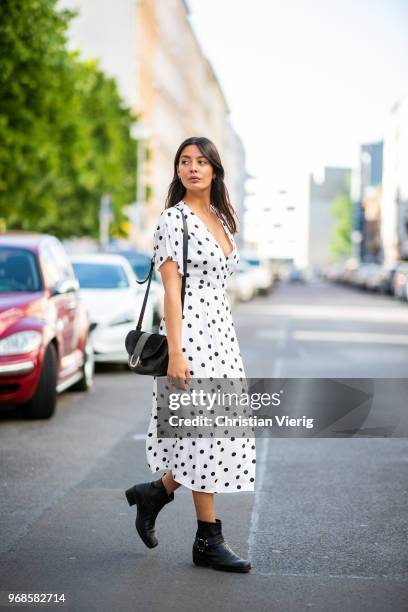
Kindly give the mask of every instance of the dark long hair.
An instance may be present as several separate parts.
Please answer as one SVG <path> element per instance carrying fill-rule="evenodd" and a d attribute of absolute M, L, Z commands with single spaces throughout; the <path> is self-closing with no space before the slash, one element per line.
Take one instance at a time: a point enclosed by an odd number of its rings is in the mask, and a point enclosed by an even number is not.
<path fill-rule="evenodd" d="M 215 208 L 228 227 L 229 231 L 234 235 L 237 231 L 237 226 L 234 217 L 235 212 L 230 201 L 228 191 L 224 182 L 225 175 L 220 156 L 214 144 L 207 137 L 190 137 L 182 142 L 176 153 L 174 161 L 174 175 L 168 191 L 165 209 L 169 208 L 175 205 L 181 201 L 185 195 L 186 189 L 178 176 L 177 171 L 179 164 L 180 157 L 184 148 L 190 145 L 196 145 L 204 156 L 212 166 L 215 178 L 212 182 L 211 189 L 211 203 Z"/>

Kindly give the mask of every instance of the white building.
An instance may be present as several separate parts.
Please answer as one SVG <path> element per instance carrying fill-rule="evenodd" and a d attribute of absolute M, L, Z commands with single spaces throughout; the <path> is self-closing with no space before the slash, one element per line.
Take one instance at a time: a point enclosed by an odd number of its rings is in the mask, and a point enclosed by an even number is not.
<path fill-rule="evenodd" d="M 333 233 L 335 230 L 336 221 L 332 211 L 332 206 L 336 196 L 350 193 L 351 172 L 351 168 L 329 167 L 325 167 L 323 172 L 319 176 L 316 174 L 310 174 L 309 190 L 308 249 L 308 254 L 307 258 L 308 266 L 323 268 L 333 263 L 333 256 L 331 252 L 331 245 Z"/>
<path fill-rule="evenodd" d="M 246 201 L 245 224 L 245 241 L 248 249 L 256 252 L 259 256 L 279 261 L 289 261 L 304 269 L 308 264 L 308 240 L 309 224 L 308 177 L 306 173 L 293 176 L 290 186 L 279 186 L 268 183 L 261 184 L 257 179 L 248 181 L 248 193 Z"/>
<path fill-rule="evenodd" d="M 245 151 L 240 138 L 228 120 L 226 122 L 226 133 L 224 149 L 223 164 L 225 172 L 225 181 L 229 194 L 231 202 L 235 210 L 238 220 L 237 234 L 235 237 L 238 249 L 242 248 L 244 244 L 244 215 L 245 193 L 245 187 L 247 176 Z"/>
<path fill-rule="evenodd" d="M 383 175 L 383 191 L 381 203 L 381 233 L 385 263 L 391 263 L 399 259 L 408 257 L 408 94 L 394 106 L 388 118 L 384 140 Z"/>

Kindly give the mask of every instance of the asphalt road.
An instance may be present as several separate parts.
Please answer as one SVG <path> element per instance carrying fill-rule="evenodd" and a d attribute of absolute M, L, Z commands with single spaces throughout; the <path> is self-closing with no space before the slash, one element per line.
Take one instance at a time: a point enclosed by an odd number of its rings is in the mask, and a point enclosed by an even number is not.
<path fill-rule="evenodd" d="M 252 573 L 237 575 L 192 566 L 191 549 L 196 527 L 192 493 L 181 487 L 176 493 L 176 500 L 165 508 L 156 521 L 160 546 L 149 551 L 134 531 L 134 509 L 128 507 L 123 492 L 130 484 L 153 479 L 146 465 L 144 440 L 151 402 L 151 380 L 111 367 L 98 372 L 93 390 L 89 395 L 67 392 L 60 397 L 56 416 L 48 422 L 27 422 L 14 410 L 3 410 L 0 420 L 1 537 L 0 542 L 0 601 L 6 602 L 8 593 L 65 593 L 65 602 L 35 607 L 83 611 L 237 610 L 398 612 L 408 608 L 408 576 L 407 569 L 408 443 L 406 438 L 290 439 L 264 438 L 257 440 L 257 492 L 216 495 L 217 515 L 223 520 L 224 534 L 233 549 L 252 560 Z M 408 306 L 387 297 L 375 296 L 336 286 L 318 284 L 281 286 L 271 294 L 237 306 L 233 313 L 247 377 L 353 377 L 408 378 Z M 390 405 L 384 400 L 382 406 L 385 416 Z"/>

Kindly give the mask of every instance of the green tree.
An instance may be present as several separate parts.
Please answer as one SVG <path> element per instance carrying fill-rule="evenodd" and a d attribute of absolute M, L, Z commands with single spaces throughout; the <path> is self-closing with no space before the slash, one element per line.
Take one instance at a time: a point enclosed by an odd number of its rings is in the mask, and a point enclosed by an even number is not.
<path fill-rule="evenodd" d="M 331 213 L 333 214 L 335 221 L 335 225 L 331 233 L 331 252 L 335 260 L 352 255 L 352 243 L 351 239 L 352 229 L 352 202 L 349 194 L 339 194 L 334 200 L 331 206 Z"/>
<path fill-rule="evenodd" d="M 130 125 L 137 119 L 123 104 L 114 81 L 106 77 L 95 62 L 80 62 L 76 53 L 67 52 L 66 33 L 69 22 L 75 13 L 56 10 L 56 0 L 1 0 L 0 5 L 0 218 L 4 219 L 7 227 L 54 233 L 60 237 L 78 236 L 86 234 L 96 237 L 98 233 L 98 214 L 100 198 L 103 193 L 109 193 L 112 197 L 114 208 L 113 232 L 120 235 L 123 231 L 125 217 L 122 207 L 134 200 L 136 173 L 136 141 L 130 137 Z"/>

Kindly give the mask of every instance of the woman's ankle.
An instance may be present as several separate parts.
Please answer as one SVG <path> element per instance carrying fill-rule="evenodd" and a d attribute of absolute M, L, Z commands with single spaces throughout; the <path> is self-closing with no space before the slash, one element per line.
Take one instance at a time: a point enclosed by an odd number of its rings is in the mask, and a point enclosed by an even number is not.
<path fill-rule="evenodd" d="M 207 515 L 203 514 L 205 515 L 197 515 L 197 521 L 208 523 L 216 523 L 216 518 L 211 515 Z"/>
<path fill-rule="evenodd" d="M 180 485 L 181 487 L 180 483 L 178 483 L 173 479 L 172 474 L 169 478 L 168 475 L 170 473 L 165 473 L 161 479 L 166 490 L 168 495 L 171 495 Z"/>

